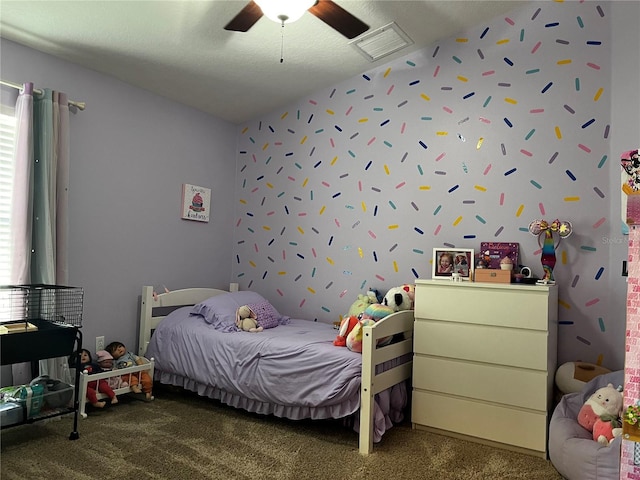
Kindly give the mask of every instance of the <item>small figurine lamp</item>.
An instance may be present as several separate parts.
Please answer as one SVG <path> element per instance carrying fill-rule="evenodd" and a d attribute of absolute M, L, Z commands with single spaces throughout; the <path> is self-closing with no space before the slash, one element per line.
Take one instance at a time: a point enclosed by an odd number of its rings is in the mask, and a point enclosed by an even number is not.
<path fill-rule="evenodd" d="M 553 271 L 556 261 L 555 251 L 559 245 L 561 240 L 571 235 L 572 231 L 572 227 L 571 222 L 556 220 L 550 223 L 544 220 L 535 220 L 529 224 L 529 232 L 538 237 L 538 244 L 542 250 L 541 259 L 544 275 L 541 280 L 545 283 L 549 283 L 554 282 Z M 553 234 L 557 234 L 558 240 L 556 244 Z M 544 240 L 541 246 L 540 237 L 544 235 Z"/>

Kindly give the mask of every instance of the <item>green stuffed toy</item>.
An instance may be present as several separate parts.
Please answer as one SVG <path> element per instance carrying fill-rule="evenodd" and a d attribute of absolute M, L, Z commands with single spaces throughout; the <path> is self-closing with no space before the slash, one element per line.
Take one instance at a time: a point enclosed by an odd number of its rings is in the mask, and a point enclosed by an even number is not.
<path fill-rule="evenodd" d="M 377 302 L 375 295 L 371 295 L 359 294 L 357 298 L 350 307 L 346 316 L 344 317 L 359 317 L 365 311 L 368 306 Z"/>

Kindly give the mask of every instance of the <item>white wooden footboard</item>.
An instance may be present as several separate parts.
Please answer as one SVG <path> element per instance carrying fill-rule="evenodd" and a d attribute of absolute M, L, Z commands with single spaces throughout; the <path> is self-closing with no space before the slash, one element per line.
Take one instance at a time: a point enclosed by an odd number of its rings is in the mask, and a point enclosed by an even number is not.
<path fill-rule="evenodd" d="M 384 362 L 412 353 L 413 349 L 414 312 L 410 310 L 397 312 L 388 316 L 372 325 L 363 327 L 363 339 L 360 420 L 359 449 L 360 454 L 371 454 L 373 447 L 374 400 L 376 394 L 411 377 L 412 367 L 412 361 L 410 360 L 376 375 L 376 366 Z M 382 338 L 400 333 L 404 333 L 404 340 L 383 347 L 377 348 L 377 341 Z"/>
<path fill-rule="evenodd" d="M 129 384 L 131 384 L 130 377 L 137 377 L 139 386 L 141 385 L 140 376 L 140 372 L 147 371 L 153 380 L 154 370 L 154 359 L 144 359 L 147 363 L 121 369 L 117 369 L 96 374 L 89 374 L 85 371 L 81 372 L 80 376 L 79 393 L 79 412 L 83 419 L 87 417 L 85 410 L 87 399 L 86 395 L 87 387 L 89 382 L 112 378 L 121 378 Z M 114 394 L 119 395 L 132 392 L 131 388 L 127 385 L 126 387 L 117 388 L 113 388 Z M 106 394 L 96 391 L 97 397 L 100 400 L 108 398 Z M 129 381 L 123 377 L 129 376 Z"/>

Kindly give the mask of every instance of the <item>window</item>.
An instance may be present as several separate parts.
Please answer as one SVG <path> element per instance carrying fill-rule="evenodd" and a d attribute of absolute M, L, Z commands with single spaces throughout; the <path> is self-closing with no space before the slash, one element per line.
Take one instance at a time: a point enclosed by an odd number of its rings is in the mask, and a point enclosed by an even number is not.
<path fill-rule="evenodd" d="M 10 233 L 11 221 L 11 208 L 13 185 L 13 174 L 14 170 L 13 166 L 16 123 L 14 112 L 3 108 L 2 112 L 0 112 L 0 284 L 7 284 L 10 282 L 11 256 L 11 238 Z"/>

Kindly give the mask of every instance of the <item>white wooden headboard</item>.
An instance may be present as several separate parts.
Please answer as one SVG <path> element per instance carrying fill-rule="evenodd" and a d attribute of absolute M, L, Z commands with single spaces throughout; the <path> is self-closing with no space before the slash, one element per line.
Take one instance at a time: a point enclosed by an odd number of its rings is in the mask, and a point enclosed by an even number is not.
<path fill-rule="evenodd" d="M 153 286 L 143 286 L 141 300 L 139 324 L 139 338 L 138 355 L 144 356 L 153 331 L 164 317 L 169 314 L 171 310 L 184 306 L 190 305 L 194 305 L 211 297 L 228 292 L 223 290 L 210 288 L 194 288 L 182 289 L 154 295 L 154 291 Z M 154 309 L 159 309 L 155 312 L 154 313 Z"/>

